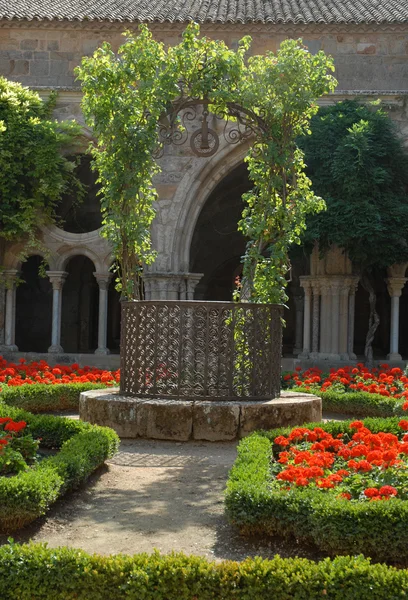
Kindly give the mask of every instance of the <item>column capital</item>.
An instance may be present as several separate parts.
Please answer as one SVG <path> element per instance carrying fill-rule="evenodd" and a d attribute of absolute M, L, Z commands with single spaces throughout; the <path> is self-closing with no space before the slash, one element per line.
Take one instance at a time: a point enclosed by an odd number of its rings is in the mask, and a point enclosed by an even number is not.
<path fill-rule="evenodd" d="M 113 274 L 111 273 L 102 273 L 94 272 L 93 274 L 98 284 L 99 288 L 103 290 L 107 290 L 110 282 L 112 280 Z"/>
<path fill-rule="evenodd" d="M 313 296 L 320 296 L 321 291 L 320 286 L 320 282 L 319 278 L 315 277 L 314 277 L 310 279 L 311 283 L 311 284 Z"/>
<path fill-rule="evenodd" d="M 304 290 L 305 295 L 310 295 L 312 291 L 312 278 L 309 276 L 301 276 L 299 277 L 300 283 L 300 285 Z"/>
<path fill-rule="evenodd" d="M 15 269 L 4 269 L 0 274 L 0 275 L 3 280 L 5 284 L 10 286 L 14 284 L 18 279 L 20 272 L 19 270 Z"/>
<path fill-rule="evenodd" d="M 390 296 L 393 297 L 400 297 L 402 292 L 402 290 L 408 280 L 407 278 L 403 277 L 391 277 L 387 279 L 386 278 L 387 288 Z"/>
<path fill-rule="evenodd" d="M 350 288 L 350 294 L 354 295 L 356 292 L 357 291 L 360 279 L 360 277 L 358 276 L 354 276 L 352 277 L 348 277 L 347 280 L 348 284 Z"/>
<path fill-rule="evenodd" d="M 328 283 L 330 283 L 330 290 L 332 295 L 335 296 L 339 296 L 341 291 L 343 288 L 342 282 L 338 279 L 334 279 Z"/>
<path fill-rule="evenodd" d="M 53 290 L 61 290 L 66 278 L 67 278 L 68 274 L 67 272 L 63 271 L 46 271 L 46 273 L 52 285 Z"/>
<path fill-rule="evenodd" d="M 321 280 L 319 284 L 321 294 L 326 296 L 327 295 L 331 294 L 331 284 L 329 280 L 327 279 L 323 279 L 325 280 Z"/>

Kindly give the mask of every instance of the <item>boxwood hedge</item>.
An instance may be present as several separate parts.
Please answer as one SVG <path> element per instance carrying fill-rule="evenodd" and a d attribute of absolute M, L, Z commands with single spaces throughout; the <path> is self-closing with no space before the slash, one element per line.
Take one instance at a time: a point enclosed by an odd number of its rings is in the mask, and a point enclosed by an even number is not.
<path fill-rule="evenodd" d="M 292 428 L 281 428 L 273 431 L 255 433 L 241 441 L 238 450 L 238 457 L 229 475 L 225 502 L 228 518 L 245 534 L 252 534 L 293 536 L 306 542 L 311 542 L 329 554 L 357 554 L 362 553 L 375 559 L 402 564 L 408 564 L 408 502 L 396 499 L 391 502 L 353 503 L 318 490 L 309 488 L 286 491 L 271 491 L 270 463 L 274 450 L 273 440 L 279 435 L 287 435 Z M 374 433 L 382 431 L 400 433 L 398 418 L 368 418 L 363 421 Z M 308 424 L 304 427 L 320 427 L 334 435 L 348 430 L 350 421 Z"/>
<path fill-rule="evenodd" d="M 379 394 L 374 394 L 366 392 L 339 392 L 332 390 L 328 390 L 324 392 L 317 390 L 313 390 L 313 394 L 322 398 L 322 407 L 324 411 L 346 414 L 358 417 L 378 416 L 379 417 L 391 417 L 405 414 L 401 407 L 405 400 L 399 399 L 392 397 L 386 397 Z M 295 390 L 311 393 L 311 390 L 300 387 Z"/>
<path fill-rule="evenodd" d="M 3 386 L 0 395 L 0 400 L 8 405 L 24 409 L 36 413 L 55 411 L 73 410 L 78 411 L 80 393 L 88 390 L 106 388 L 107 386 L 102 383 L 92 383 L 87 383 L 57 384 L 54 385 L 40 384 L 24 384 L 20 386 Z"/>
<path fill-rule="evenodd" d="M 9 533 L 29 523 L 45 513 L 50 506 L 60 495 L 84 482 L 95 469 L 116 452 L 119 442 L 117 434 L 109 428 L 95 426 L 79 421 L 61 417 L 34 415 L 20 409 L 15 409 L 0 403 L 0 417 L 10 416 L 15 420 L 25 420 L 27 424 L 27 432 L 42 439 L 41 446 L 59 450 L 56 454 L 44 459 L 36 466 L 11 477 L 0 477 L 0 532 Z"/>
<path fill-rule="evenodd" d="M 406 598 L 408 591 L 408 572 L 379 564 L 373 565 L 363 557 L 339 557 L 333 560 L 326 559 L 318 563 L 300 558 L 284 559 L 277 556 L 272 560 L 248 559 L 240 563 L 228 561 L 218 563 L 208 562 L 205 558 L 175 554 L 163 556 L 157 553 L 151 555 L 143 554 L 132 556 L 91 556 L 83 551 L 64 547 L 55 549 L 48 548 L 44 545 L 31 545 L 21 546 L 13 544 L 0 548 L 0 597 L 9 600 L 99 600 L 107 598 L 114 600 L 309 600 L 325 598 L 332 600 L 393 600 Z"/>

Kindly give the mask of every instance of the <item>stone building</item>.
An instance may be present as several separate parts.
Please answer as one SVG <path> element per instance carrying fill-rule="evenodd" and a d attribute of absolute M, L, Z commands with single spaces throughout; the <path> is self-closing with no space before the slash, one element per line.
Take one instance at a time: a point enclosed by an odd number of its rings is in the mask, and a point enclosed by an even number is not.
<path fill-rule="evenodd" d="M 156 38 L 170 44 L 177 43 L 187 21 L 201 22 L 203 35 L 225 40 L 230 47 L 236 47 L 239 39 L 248 33 L 253 39 L 252 53 L 276 50 L 284 38 L 302 38 L 312 53 L 321 49 L 334 57 L 339 86 L 334 94 L 321 100 L 322 105 L 350 97 L 363 101 L 382 98 L 404 139 L 408 141 L 408 5 L 406 0 L 363 0 L 353 3 L 343 0 L 233 0 L 197 0 L 193 2 L 149 0 L 12 0 L 0 0 L 0 74 L 48 95 L 51 90 L 58 90 L 57 117 L 83 120 L 80 107 L 81 91 L 72 71 L 84 55 L 90 55 L 102 41 L 109 41 L 115 50 L 122 43 L 124 30 L 136 31 L 139 22 L 148 22 Z M 41 240 L 48 249 L 47 279 L 38 278 L 39 255 L 22 262 L 20 244 L 8 244 L 0 261 L 3 270 L 3 286 L 0 298 L 0 343 L 8 357 L 20 352 L 48 353 L 50 359 L 66 361 L 85 353 L 88 364 L 94 352 L 99 364 L 117 364 L 120 313 L 118 295 L 114 290 L 110 270 L 112 260 L 108 243 L 99 235 L 100 219 L 95 178 L 90 170 L 89 159 L 84 155 L 80 168 L 81 179 L 89 185 L 85 204 L 76 207 L 74 198 L 65 198 L 61 208 L 62 225 L 41 230 Z M 242 207 L 241 195 L 251 187 L 243 161 L 247 148 L 244 144 L 229 145 L 222 138 L 218 152 L 206 159 L 195 155 L 188 144 L 166 148 L 156 181 L 159 197 L 152 235 L 159 257 L 145 276 L 146 298 L 229 300 L 246 242 L 235 229 Z M 323 261 L 316 253 L 298 258 L 292 266 L 283 355 L 308 360 L 350 361 L 362 352 L 368 317 L 368 300 L 347 257 L 334 247 Z M 374 344 L 377 355 L 397 361 L 408 356 L 408 306 L 407 265 L 395 265 L 378 277 L 377 288 L 381 325 Z M 93 134 L 84 126 L 84 151 Z M 25 283 L 14 285 L 18 277 Z"/>

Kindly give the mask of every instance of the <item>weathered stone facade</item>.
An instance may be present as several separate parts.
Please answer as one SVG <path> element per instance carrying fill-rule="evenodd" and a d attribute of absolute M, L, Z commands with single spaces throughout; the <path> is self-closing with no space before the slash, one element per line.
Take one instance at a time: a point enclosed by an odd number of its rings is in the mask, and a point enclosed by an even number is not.
<path fill-rule="evenodd" d="M 167 148 L 160 162 L 163 171 L 155 178 L 158 192 L 157 214 L 153 227 L 153 241 L 159 257 L 146 275 L 146 297 L 182 299 L 209 298 L 217 286 L 209 286 L 212 274 L 232 280 L 241 253 L 238 242 L 225 264 L 226 246 L 221 235 L 227 236 L 228 212 L 221 233 L 214 228 L 214 251 L 201 259 L 192 256 L 192 243 L 196 254 L 202 251 L 197 228 L 210 198 L 214 200 L 214 215 L 235 194 L 239 198 L 246 185 L 242 175 L 242 163 L 247 150 L 246 144 L 230 145 L 224 142 L 216 154 L 207 159 L 194 156 L 188 145 Z M 312 52 L 322 50 L 333 55 L 339 84 L 336 93 L 321 100 L 323 105 L 348 97 L 364 100 L 382 98 L 403 138 L 408 144 L 408 24 L 273 24 L 205 24 L 201 28 L 205 35 L 225 40 L 230 47 L 236 47 L 239 39 L 249 33 L 253 39 L 252 52 L 256 54 L 277 49 L 281 41 L 289 37 L 302 39 Z M 116 50 L 123 40 L 122 34 L 125 29 L 136 30 L 137 25 L 94 21 L 10 21 L 0 19 L 0 74 L 39 90 L 45 98 L 51 90 L 59 91 L 56 118 L 75 119 L 84 125 L 84 143 L 93 136 L 83 123 L 80 105 L 81 93 L 73 71 L 83 56 L 90 55 L 101 42 L 108 40 Z M 347 259 L 334 251 L 323 264 L 315 254 L 304 268 L 292 269 L 295 275 L 289 287 L 291 308 L 288 319 L 287 351 L 305 358 L 348 361 L 354 358 L 354 294 L 358 282 Z M 94 346 L 90 340 L 86 351 L 95 350 L 100 354 L 108 353 L 107 322 L 111 317 L 108 306 L 109 269 L 112 261 L 108 244 L 97 232 L 73 233 L 54 227 L 42 232 L 42 241 L 49 250 L 48 269 L 53 305 L 49 331 L 49 352 L 62 353 L 61 333 L 65 286 L 67 265 L 72 257 L 80 255 L 92 260 L 99 295 L 99 305 Z M 0 300 L 0 338 L 6 350 L 15 350 L 16 295 L 13 281 L 21 269 L 20 245 L 8 245 L 0 263 L 5 267 L 4 280 L 8 282 Z M 151 27 L 156 38 L 168 44 L 176 44 L 180 39 L 184 24 L 153 23 Z M 393 299 L 390 359 L 399 360 L 397 302 Z M 393 298 L 397 298 L 393 271 L 389 271 L 387 284 Z M 210 212 L 202 230 L 208 233 L 213 225 Z M 406 269 L 404 265 L 398 272 L 400 293 Z M 214 122 L 211 127 L 220 128 L 222 124 Z M 205 265 L 195 273 L 195 265 Z M 233 218 L 229 225 L 233 229 L 236 223 Z"/>

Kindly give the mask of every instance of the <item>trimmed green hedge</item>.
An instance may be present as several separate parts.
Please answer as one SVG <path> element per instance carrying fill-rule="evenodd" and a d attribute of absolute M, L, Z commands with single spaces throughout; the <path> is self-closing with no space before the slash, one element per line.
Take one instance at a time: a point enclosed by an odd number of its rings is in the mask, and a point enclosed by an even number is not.
<path fill-rule="evenodd" d="M 357 554 L 362 553 L 375 559 L 403 564 L 408 564 L 408 502 L 396 499 L 391 502 L 353 503 L 315 489 L 296 489 L 289 491 L 271 491 L 270 461 L 274 450 L 272 441 L 279 435 L 288 435 L 292 428 L 281 428 L 268 432 L 256 433 L 241 441 L 238 450 L 238 457 L 230 473 L 225 500 L 227 514 L 231 522 L 237 525 L 244 534 L 255 534 L 291 536 L 314 544 L 329 554 Z M 381 419 L 369 418 L 363 421 L 374 433 L 382 431 L 400 433 L 398 418 Z M 308 424 L 304 427 L 320 427 L 334 435 L 347 431 L 351 421 Z"/>
<path fill-rule="evenodd" d="M 379 394 L 373 394 L 366 392 L 355 392 L 339 393 L 331 391 L 317 393 L 322 399 L 323 410 L 331 411 L 337 413 L 348 413 L 357 416 L 367 417 L 368 416 L 389 417 L 407 414 L 402 410 L 403 400 L 390 397 L 386 397 Z"/>
<path fill-rule="evenodd" d="M 53 385 L 41 384 L 26 384 L 14 387 L 10 386 L 3 386 L 0 395 L 0 400 L 8 405 L 28 410 L 34 413 L 53 411 L 73 410 L 78 411 L 80 393 L 89 390 L 107 388 L 106 384 L 100 383 L 73 383 L 71 384 L 57 384 Z"/>
<path fill-rule="evenodd" d="M 312 393 L 322 398 L 322 407 L 324 411 L 328 411 L 362 417 L 375 416 L 382 417 L 402 416 L 408 414 L 402 410 L 402 406 L 405 400 L 364 392 L 338 392 L 330 390 L 324 392 L 311 390 L 300 387 L 294 389 L 301 392 Z"/>
<path fill-rule="evenodd" d="M 95 426 L 79 421 L 61 417 L 33 415 L 25 411 L 0 404 L 0 417 L 9 416 L 16 420 L 24 420 L 28 423 L 26 432 L 42 439 L 41 446 L 48 448 L 59 449 L 58 453 L 41 461 L 37 466 L 11 477 L 0 477 L 0 533 L 9 533 L 29 523 L 45 513 L 53 502 L 62 494 L 86 481 L 90 474 L 117 451 L 119 439 L 116 433 L 109 428 Z"/>
<path fill-rule="evenodd" d="M 240 563 L 227 561 L 216 564 L 203 558 L 178 554 L 163 556 L 157 553 L 150 555 L 142 554 L 131 557 L 123 555 L 106 557 L 88 554 L 81 550 L 66 548 L 49 549 L 44 545 L 20 545 L 12 544 L 0 548 L 0 597 L 9 600 L 99 600 L 108 598 L 112 600 L 309 600 L 320 598 L 335 600 L 394 600 L 407 597 L 408 591 L 408 572 L 379 564 L 373 565 L 363 557 L 339 557 L 333 560 L 326 559 L 318 563 L 301 558 L 283 559 L 278 556 L 271 560 L 248 559 Z"/>

